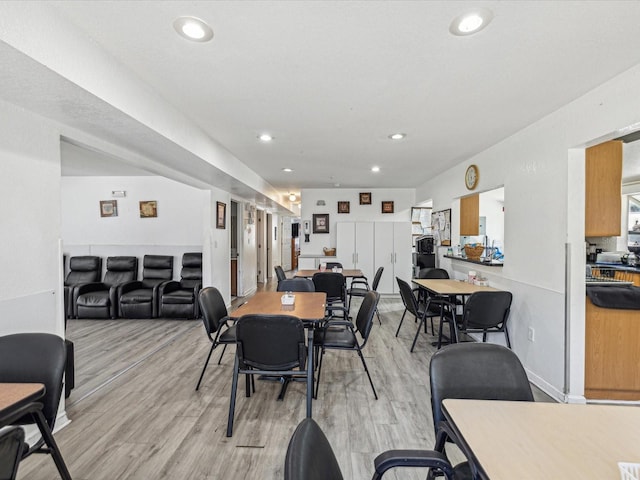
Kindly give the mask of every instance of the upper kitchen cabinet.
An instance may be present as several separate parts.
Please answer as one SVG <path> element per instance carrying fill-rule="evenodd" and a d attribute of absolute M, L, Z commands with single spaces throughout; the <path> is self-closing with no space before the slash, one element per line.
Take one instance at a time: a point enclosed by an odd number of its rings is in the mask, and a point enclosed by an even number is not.
<path fill-rule="evenodd" d="M 474 236 L 479 235 L 479 194 L 468 196 L 460 199 L 460 236 Z"/>
<path fill-rule="evenodd" d="M 621 235 L 621 193 L 623 154 L 623 141 L 613 140 L 586 149 L 585 160 L 585 237 L 616 236 Z"/>

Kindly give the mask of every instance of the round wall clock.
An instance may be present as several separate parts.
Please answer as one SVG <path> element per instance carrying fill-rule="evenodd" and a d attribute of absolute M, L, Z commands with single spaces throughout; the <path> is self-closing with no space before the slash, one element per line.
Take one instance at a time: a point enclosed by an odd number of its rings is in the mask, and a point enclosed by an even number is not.
<path fill-rule="evenodd" d="M 470 165 L 467 169 L 465 175 L 465 184 L 467 189 L 472 190 L 476 188 L 479 178 L 479 173 L 477 165 Z"/>

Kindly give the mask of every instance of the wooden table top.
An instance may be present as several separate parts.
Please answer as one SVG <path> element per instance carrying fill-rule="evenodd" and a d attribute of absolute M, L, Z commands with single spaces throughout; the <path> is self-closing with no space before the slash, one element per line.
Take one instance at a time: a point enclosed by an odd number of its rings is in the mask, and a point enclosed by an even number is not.
<path fill-rule="evenodd" d="M 496 292 L 501 290 L 492 287 L 475 285 L 462 281 L 451 279 L 413 279 L 412 282 L 433 293 L 439 295 L 470 295 L 477 292 L 488 291 Z"/>
<path fill-rule="evenodd" d="M 557 403 L 446 399 L 442 402 L 445 415 L 472 451 L 487 477 L 492 480 L 513 479 L 620 479 L 617 462 L 640 463 L 640 410 L 639 406 L 564 404 Z"/>
<path fill-rule="evenodd" d="M 36 400 L 41 397 L 44 393 L 45 388 L 43 384 L 37 383 L 0 383 L 0 412 L 4 412 L 4 410 Z"/>
<path fill-rule="evenodd" d="M 358 277 L 363 276 L 362 271 L 358 269 L 342 269 L 339 273 L 346 277 Z M 323 273 L 319 270 L 315 269 L 316 270 L 299 270 L 295 273 L 294 277 L 300 277 L 311 278 L 316 273 Z M 332 270 L 327 269 L 325 272 L 331 272 Z"/>
<path fill-rule="evenodd" d="M 295 301 L 294 305 L 282 305 L 281 298 L 284 292 L 258 292 L 237 309 L 228 315 L 232 318 L 238 318 L 244 315 L 250 314 L 287 315 L 295 316 L 303 320 L 313 321 L 323 319 L 325 314 L 326 293 L 322 292 L 295 292 Z"/>

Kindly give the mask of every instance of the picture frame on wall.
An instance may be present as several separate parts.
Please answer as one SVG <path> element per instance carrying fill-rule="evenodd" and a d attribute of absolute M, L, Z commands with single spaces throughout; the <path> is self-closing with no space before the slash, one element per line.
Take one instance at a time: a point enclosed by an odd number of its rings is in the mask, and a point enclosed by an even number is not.
<path fill-rule="evenodd" d="M 216 229 L 226 229 L 226 204 L 222 202 L 216 202 Z"/>
<path fill-rule="evenodd" d="M 118 217 L 117 204 L 117 200 L 108 200 L 106 201 L 100 201 L 100 217 Z"/>
<path fill-rule="evenodd" d="M 329 234 L 329 214 L 313 214 L 313 234 L 325 233 Z"/>
<path fill-rule="evenodd" d="M 394 202 L 392 201 L 382 201 L 381 204 L 381 213 L 385 214 L 388 213 L 394 213 Z"/>
<path fill-rule="evenodd" d="M 139 201 L 139 208 L 140 218 L 153 218 L 157 217 L 157 201 Z"/>
<path fill-rule="evenodd" d="M 337 212 L 340 214 L 349 214 L 350 212 L 350 202 L 348 201 L 338 201 L 337 206 Z"/>
<path fill-rule="evenodd" d="M 371 192 L 363 192 L 359 193 L 359 201 L 360 205 L 371 205 L 372 201 L 372 199 Z"/>

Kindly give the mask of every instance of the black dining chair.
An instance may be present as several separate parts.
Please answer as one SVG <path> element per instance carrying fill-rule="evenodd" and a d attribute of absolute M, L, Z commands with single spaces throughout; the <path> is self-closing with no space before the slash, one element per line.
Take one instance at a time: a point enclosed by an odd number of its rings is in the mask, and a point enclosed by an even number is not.
<path fill-rule="evenodd" d="M 36 424 L 42 436 L 38 441 L 23 452 L 22 459 L 34 453 L 42 453 L 51 454 L 61 478 L 67 480 L 71 478 L 61 453 L 52 435 L 63 390 L 63 378 L 66 361 L 66 347 L 63 338 L 47 333 L 19 333 L 0 337 L 0 382 L 9 383 L 42 383 L 45 387 L 45 394 L 39 401 L 28 404 L 7 418 L 0 416 L 0 422 L 4 425 L 23 425 Z"/>
<path fill-rule="evenodd" d="M 414 288 L 413 290 L 417 295 L 418 303 L 426 303 L 428 298 L 431 300 L 428 307 L 429 311 L 435 314 L 429 316 L 430 320 L 432 335 L 435 335 L 433 319 L 435 316 L 439 315 L 442 308 L 441 302 L 445 301 L 447 305 L 451 302 L 455 302 L 455 298 L 444 297 L 430 294 L 423 288 Z M 416 278 L 421 279 L 450 279 L 448 272 L 445 269 L 437 268 L 422 268 L 419 272 Z"/>
<path fill-rule="evenodd" d="M 19 464 L 24 448 L 24 430 L 20 427 L 10 427 L 0 431 L 0 480 L 15 480 Z"/>
<path fill-rule="evenodd" d="M 277 287 L 277 291 L 282 292 L 315 292 L 315 285 L 311 279 L 307 278 L 288 278 L 283 280 L 279 282 Z"/>
<path fill-rule="evenodd" d="M 516 354 L 509 349 L 500 345 L 468 342 L 446 346 L 432 356 L 429 369 L 432 414 L 436 438 L 435 450 L 444 453 L 446 441 L 450 440 L 460 447 L 469 459 L 472 453 L 464 451 L 464 445 L 456 439 L 454 434 L 447 422 L 442 409 L 442 401 L 449 398 L 464 399 L 523 401 L 534 401 L 532 390 L 525 371 Z M 466 479 L 477 478 L 477 472 L 474 465 L 466 462 L 456 467 L 456 478 Z"/>
<path fill-rule="evenodd" d="M 493 332 L 504 333 L 508 348 L 512 348 L 508 332 L 507 323 L 510 311 L 510 307 L 512 302 L 512 294 L 507 291 L 489 291 L 487 292 L 474 292 L 466 301 L 463 311 L 462 318 L 456 322 L 460 333 L 483 333 L 482 341 L 486 342 L 487 338 L 487 334 Z"/>
<path fill-rule="evenodd" d="M 228 344 L 236 344 L 235 325 L 229 325 L 230 321 L 225 303 L 221 294 L 217 288 L 210 286 L 202 289 L 199 294 L 198 299 L 203 321 L 204 327 L 211 344 L 211 346 L 196 387 L 196 391 L 199 390 L 203 377 L 213 351 L 218 345 L 223 344 L 223 349 L 217 364 L 220 364 Z"/>
<path fill-rule="evenodd" d="M 315 286 L 315 292 L 326 292 L 326 308 L 328 317 L 334 317 L 337 311 L 343 319 L 348 319 L 349 315 L 348 303 L 346 293 L 346 283 L 345 278 L 342 273 L 326 271 L 324 272 L 316 272 L 312 279 Z"/>
<path fill-rule="evenodd" d="M 347 290 L 349 310 L 350 310 L 352 299 L 354 297 L 364 297 L 369 290 L 377 291 L 378 286 L 384 269 L 384 267 L 379 267 L 376 272 L 371 286 L 369 286 L 368 281 L 366 277 L 357 277 L 353 279 L 348 290 Z M 381 322 L 378 310 L 376 308 L 376 314 L 380 324 Z"/>
<path fill-rule="evenodd" d="M 316 422 L 309 417 L 300 422 L 290 439 L 286 454 L 284 466 L 284 480 L 343 480 L 343 475 L 332 448 L 325 434 Z M 371 480 L 379 480 L 388 470 L 398 467 L 415 467 L 436 469 L 443 474 L 446 480 L 454 480 L 454 473 L 450 463 L 444 454 L 428 450 L 388 450 L 377 456 L 374 461 L 374 474 Z"/>
<path fill-rule="evenodd" d="M 314 343 L 320 350 L 318 365 L 318 374 L 314 398 L 317 398 L 321 375 L 324 355 L 327 349 L 356 351 L 361 360 L 376 400 L 378 397 L 365 360 L 362 351 L 368 340 L 373 324 L 373 318 L 381 295 L 374 291 L 369 291 L 365 296 L 354 323 L 347 320 L 329 320 L 314 332 Z M 359 343 L 356 333 L 363 342 Z"/>
<path fill-rule="evenodd" d="M 305 378 L 307 385 L 306 392 L 310 391 L 313 380 L 311 365 L 307 365 L 307 351 L 304 328 L 301 320 L 297 317 L 285 315 L 244 315 L 236 322 L 236 356 L 234 366 L 226 437 L 232 437 L 238 379 L 240 374 L 246 374 L 246 396 L 251 397 L 251 379 L 256 375 L 277 376 L 291 378 Z M 307 398 L 307 410 L 309 411 L 311 398 Z"/>
<path fill-rule="evenodd" d="M 282 267 L 278 265 L 279 266 L 275 266 L 274 268 L 278 282 L 279 282 L 287 278 L 285 273 Z"/>

